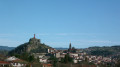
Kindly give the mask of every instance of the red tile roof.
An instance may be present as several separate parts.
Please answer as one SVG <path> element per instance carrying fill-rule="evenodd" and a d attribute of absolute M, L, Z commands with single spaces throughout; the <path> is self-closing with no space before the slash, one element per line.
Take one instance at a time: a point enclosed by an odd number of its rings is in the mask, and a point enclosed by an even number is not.
<path fill-rule="evenodd" d="M 45 66 L 52 66 L 52 64 L 42 64 Z"/>
<path fill-rule="evenodd" d="M 0 60 L 0 64 L 9 64 L 9 62 L 1 61 Z"/>

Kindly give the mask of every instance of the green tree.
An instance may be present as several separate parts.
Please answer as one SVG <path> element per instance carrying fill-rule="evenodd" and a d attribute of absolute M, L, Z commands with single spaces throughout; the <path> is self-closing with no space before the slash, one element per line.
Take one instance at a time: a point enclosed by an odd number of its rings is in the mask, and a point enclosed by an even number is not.
<path fill-rule="evenodd" d="M 28 58 L 29 63 L 30 62 L 33 62 L 35 59 L 33 55 L 30 55 Z"/>
<path fill-rule="evenodd" d="M 52 56 L 48 59 L 51 60 L 54 67 L 58 66 L 57 65 L 58 59 L 56 57 Z"/>
<path fill-rule="evenodd" d="M 68 62 L 72 63 L 73 62 L 73 58 L 71 58 L 69 54 L 66 54 L 64 58 L 62 59 L 61 60 L 62 63 L 70 63 Z"/>

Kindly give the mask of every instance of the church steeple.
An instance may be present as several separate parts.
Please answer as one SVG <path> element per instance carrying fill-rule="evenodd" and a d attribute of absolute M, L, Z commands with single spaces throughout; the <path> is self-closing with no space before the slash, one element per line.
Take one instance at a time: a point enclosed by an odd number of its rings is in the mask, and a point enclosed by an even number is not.
<path fill-rule="evenodd" d="M 73 49 L 71 47 L 71 43 L 70 42 L 69 49 Z"/>

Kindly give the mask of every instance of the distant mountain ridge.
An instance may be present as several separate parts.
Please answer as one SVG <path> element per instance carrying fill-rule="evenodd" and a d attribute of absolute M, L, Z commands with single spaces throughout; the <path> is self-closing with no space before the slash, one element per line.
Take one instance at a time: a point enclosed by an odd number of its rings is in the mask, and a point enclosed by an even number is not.
<path fill-rule="evenodd" d="M 0 50 L 5 50 L 9 51 L 14 49 L 16 47 L 12 47 L 4 46 L 0 46 Z"/>
<path fill-rule="evenodd" d="M 64 48 L 58 47 L 60 48 L 55 48 L 53 49 L 60 50 L 68 50 L 68 48 Z"/>
<path fill-rule="evenodd" d="M 20 54 L 25 52 L 28 53 L 46 53 L 47 52 L 49 48 L 52 48 L 48 46 L 43 43 L 40 42 L 40 39 L 35 38 L 31 38 L 30 40 L 29 38 L 29 42 L 22 44 L 11 51 L 10 50 L 9 54 L 15 54 L 13 53 Z"/>

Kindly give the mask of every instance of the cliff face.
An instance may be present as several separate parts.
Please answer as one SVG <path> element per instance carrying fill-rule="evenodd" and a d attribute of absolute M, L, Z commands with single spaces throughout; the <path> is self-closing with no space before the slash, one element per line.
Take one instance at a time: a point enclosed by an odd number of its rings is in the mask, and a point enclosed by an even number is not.
<path fill-rule="evenodd" d="M 41 43 L 40 40 L 41 39 L 31 38 L 29 41 L 29 42 L 23 44 L 17 47 L 8 53 L 11 54 L 15 53 L 19 54 L 24 52 L 31 53 L 46 53 L 47 51 L 47 49 L 52 48 L 46 45 Z"/>
<path fill-rule="evenodd" d="M 28 43 L 26 51 L 29 52 L 34 49 L 39 48 L 37 47 L 41 46 L 40 39 L 32 38 L 31 38 Z"/>

